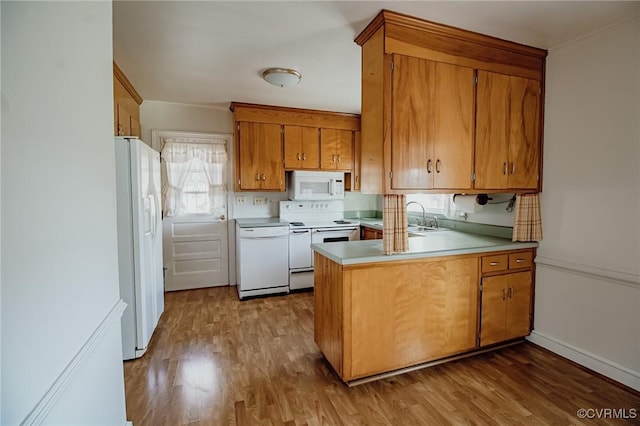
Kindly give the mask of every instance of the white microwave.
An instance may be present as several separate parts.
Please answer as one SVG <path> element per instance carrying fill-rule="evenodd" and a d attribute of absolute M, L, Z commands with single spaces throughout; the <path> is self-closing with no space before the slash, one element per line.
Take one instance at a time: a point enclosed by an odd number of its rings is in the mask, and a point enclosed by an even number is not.
<path fill-rule="evenodd" d="M 336 172 L 304 171 L 292 171 L 289 184 L 289 198 L 292 200 L 321 200 L 344 199 L 344 173 Z"/>

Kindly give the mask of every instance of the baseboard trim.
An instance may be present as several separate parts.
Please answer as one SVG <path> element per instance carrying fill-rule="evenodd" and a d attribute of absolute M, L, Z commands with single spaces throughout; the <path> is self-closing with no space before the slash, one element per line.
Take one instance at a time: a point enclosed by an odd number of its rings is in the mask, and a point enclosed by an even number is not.
<path fill-rule="evenodd" d="M 585 367 L 635 390 L 640 391 L 640 372 L 635 371 L 597 355 L 534 330 L 526 339 L 531 342 L 546 349 Z"/>
<path fill-rule="evenodd" d="M 535 261 L 536 265 L 562 271 L 585 276 L 592 278 L 604 280 L 629 287 L 640 288 L 640 274 L 631 273 L 594 266 L 557 258 L 552 258 L 541 256 L 536 256 Z"/>
<path fill-rule="evenodd" d="M 42 424 L 51 410 L 87 360 L 95 350 L 103 341 L 109 329 L 116 326 L 120 327 L 120 319 L 127 305 L 121 298 L 116 303 L 76 354 L 40 400 L 20 424 L 21 425 L 35 425 Z"/>

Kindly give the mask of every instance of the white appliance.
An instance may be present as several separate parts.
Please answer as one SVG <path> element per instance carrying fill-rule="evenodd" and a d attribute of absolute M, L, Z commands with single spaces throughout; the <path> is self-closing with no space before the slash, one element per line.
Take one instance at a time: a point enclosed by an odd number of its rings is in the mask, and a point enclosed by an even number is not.
<path fill-rule="evenodd" d="M 344 173 L 338 172 L 302 171 L 291 171 L 289 186 L 289 196 L 290 200 L 339 200 L 344 199 Z"/>
<path fill-rule="evenodd" d="M 160 192 L 160 154 L 137 138 L 127 137 L 115 137 L 118 244 L 120 295 L 127 305 L 122 317 L 122 347 L 124 360 L 138 358 L 144 354 L 164 308 L 163 268 L 162 261 L 162 226 Z"/>
<path fill-rule="evenodd" d="M 280 201 L 280 218 L 289 222 L 289 289 L 294 290 L 314 287 L 314 280 L 313 271 L 314 267 L 313 252 L 310 246 L 314 243 L 318 243 L 359 240 L 360 230 L 359 221 L 344 218 L 344 200 L 327 200 L 325 201 Z"/>
<path fill-rule="evenodd" d="M 259 218 L 257 219 L 236 219 L 236 254 L 237 276 L 237 289 L 240 300 L 246 297 L 278 293 L 289 293 L 288 276 L 289 242 L 289 225 L 282 222 L 277 218 Z"/>

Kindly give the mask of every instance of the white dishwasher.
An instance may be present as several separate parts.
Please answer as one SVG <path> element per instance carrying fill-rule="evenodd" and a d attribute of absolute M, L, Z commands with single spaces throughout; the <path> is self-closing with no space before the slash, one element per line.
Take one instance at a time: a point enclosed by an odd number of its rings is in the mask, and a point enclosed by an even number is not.
<path fill-rule="evenodd" d="M 289 226 L 277 220 L 236 219 L 236 254 L 237 276 L 237 287 L 239 298 L 277 293 L 289 293 L 289 269 L 288 265 L 289 251 Z"/>

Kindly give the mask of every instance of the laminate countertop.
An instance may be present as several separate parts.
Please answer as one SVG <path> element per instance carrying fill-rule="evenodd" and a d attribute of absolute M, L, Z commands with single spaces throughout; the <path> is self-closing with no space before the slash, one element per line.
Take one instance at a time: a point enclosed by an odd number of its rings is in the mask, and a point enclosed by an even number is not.
<path fill-rule="evenodd" d="M 321 243 L 311 245 L 312 249 L 339 264 L 350 265 L 377 262 L 385 262 L 433 257 L 469 254 L 508 250 L 514 250 L 538 247 L 538 242 L 513 242 L 508 239 L 456 231 L 449 230 L 429 232 L 426 236 L 414 236 L 409 238 L 409 251 L 402 253 L 395 253 L 391 255 L 384 255 L 382 240 L 366 240 L 343 242 Z"/>

